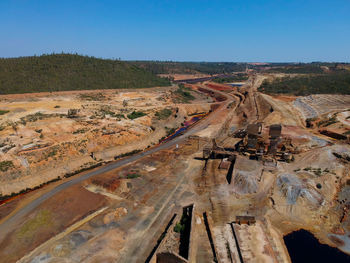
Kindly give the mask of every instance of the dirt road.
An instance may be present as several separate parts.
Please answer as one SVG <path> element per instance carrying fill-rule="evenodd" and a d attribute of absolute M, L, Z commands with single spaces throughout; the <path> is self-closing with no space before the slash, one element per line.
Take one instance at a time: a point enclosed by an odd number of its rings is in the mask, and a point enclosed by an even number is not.
<path fill-rule="evenodd" d="M 143 152 L 137 154 L 112 163 L 106 165 L 100 168 L 80 176 L 74 178 L 59 185 L 50 191 L 45 193 L 25 206 L 20 209 L 16 212 L 4 222 L 0 224 L 0 235 L 4 236 L 18 224 L 22 218 L 29 214 L 29 213 L 35 209 L 46 200 L 52 197 L 61 191 L 68 188 L 89 178 L 96 175 L 104 173 L 125 165 L 129 163 L 134 162 L 144 157 L 165 149 L 169 148 L 184 141 L 188 137 L 208 127 L 212 121 L 216 119 L 220 115 L 235 98 L 225 93 L 214 90 L 214 92 L 219 93 L 227 98 L 226 100 L 222 102 L 220 106 L 206 118 L 200 121 L 182 135 L 177 137 L 172 140 Z"/>

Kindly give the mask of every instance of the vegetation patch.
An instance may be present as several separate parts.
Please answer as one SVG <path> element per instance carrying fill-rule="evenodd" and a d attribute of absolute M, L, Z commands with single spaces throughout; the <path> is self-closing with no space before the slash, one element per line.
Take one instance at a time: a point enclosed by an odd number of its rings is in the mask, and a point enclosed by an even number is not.
<path fill-rule="evenodd" d="M 142 151 L 143 150 L 133 150 L 133 151 L 126 153 L 115 156 L 114 159 L 116 160 L 124 157 L 133 155 L 138 153 Z"/>
<path fill-rule="evenodd" d="M 240 74 L 233 76 L 229 76 L 214 78 L 213 81 L 217 83 L 222 83 L 239 82 L 248 80 L 248 75 L 244 74 Z"/>
<path fill-rule="evenodd" d="M 180 222 L 179 222 L 174 226 L 174 230 L 176 233 L 180 233 L 183 232 L 185 228 L 185 224 L 183 224 Z"/>
<path fill-rule="evenodd" d="M 49 226 L 53 225 L 52 224 L 52 216 L 50 211 L 46 210 L 40 210 L 36 215 L 35 217 L 29 220 L 22 226 L 17 234 L 18 239 L 19 238 L 31 238 L 35 232 L 41 228 Z"/>
<path fill-rule="evenodd" d="M 165 126 L 166 133 L 166 137 L 172 135 L 170 134 L 176 133 L 174 132 L 178 129 L 176 128 L 170 128 Z"/>
<path fill-rule="evenodd" d="M 245 71 L 247 64 L 245 63 L 223 62 L 175 62 L 149 61 L 133 61 L 129 63 L 131 63 L 155 74 L 194 74 L 198 73 L 211 74 L 218 74 L 236 72 Z"/>
<path fill-rule="evenodd" d="M 312 63 L 310 64 L 304 64 L 288 65 L 280 67 L 278 66 L 267 70 L 267 72 L 276 73 L 295 74 L 318 74 L 323 73 L 323 69 L 321 68 L 321 64 L 316 63 Z"/>
<path fill-rule="evenodd" d="M 330 173 L 329 169 L 327 168 L 322 171 L 322 169 L 320 168 L 307 167 L 302 170 L 306 171 L 311 172 L 315 174 L 317 177 L 318 175 L 318 177 L 323 175 L 323 173 Z"/>
<path fill-rule="evenodd" d="M 179 86 L 177 90 L 174 93 L 176 97 L 175 100 L 177 102 L 185 103 L 189 103 L 191 101 L 195 99 L 195 97 L 190 93 L 191 89 L 187 88 L 182 84 L 179 84 Z"/>
<path fill-rule="evenodd" d="M 322 74 L 316 75 L 312 75 L 292 77 L 286 77 L 277 79 L 270 81 L 265 80 L 259 88 L 259 90 L 269 94 L 284 93 L 291 94 L 299 96 L 303 96 L 313 94 L 350 94 L 350 72 L 337 72 L 335 73 Z"/>
<path fill-rule="evenodd" d="M 337 119 L 337 115 L 336 113 L 334 114 L 330 117 L 324 120 L 322 120 L 317 123 L 318 127 L 326 127 L 338 122 Z"/>
<path fill-rule="evenodd" d="M 57 146 L 52 147 L 51 151 L 47 154 L 47 158 L 52 157 L 56 155 L 57 155 L 59 147 L 60 146 L 55 145 Z"/>
<path fill-rule="evenodd" d="M 127 180 L 128 179 L 132 179 L 136 178 L 141 177 L 141 174 L 135 173 L 130 173 L 126 175 Z"/>
<path fill-rule="evenodd" d="M 69 54 L 53 54 L 39 56 L 12 58 L 0 58 L 0 71 L 1 87 L 0 94 L 9 94 L 39 92 L 51 92 L 56 91 L 79 90 L 108 89 L 125 89 L 146 88 L 160 86 L 170 86 L 170 81 L 165 78 L 161 78 L 154 74 L 132 63 L 109 59 L 100 59 L 92 57 Z"/>
<path fill-rule="evenodd" d="M 122 114 L 116 113 L 113 111 L 112 111 L 110 107 L 106 106 L 102 107 L 101 107 L 100 111 L 95 113 L 96 115 L 104 118 L 107 114 L 108 115 L 112 117 L 117 118 L 119 119 L 124 118 L 126 117 Z"/>
<path fill-rule="evenodd" d="M 11 161 L 1 161 L 0 164 L 0 170 L 1 172 L 5 172 L 9 169 L 14 167 L 13 162 Z"/>
<path fill-rule="evenodd" d="M 163 120 L 166 119 L 171 116 L 172 112 L 172 110 L 170 109 L 163 109 L 161 110 L 156 112 L 155 115 L 159 120 Z"/>
<path fill-rule="evenodd" d="M 103 94 L 99 92 L 99 93 L 82 94 L 79 95 L 79 96 L 81 100 L 94 101 L 101 101 L 106 99 L 106 98 Z"/>
<path fill-rule="evenodd" d="M 91 165 L 91 166 L 84 167 L 75 171 L 74 172 L 65 174 L 64 177 L 67 178 L 71 177 L 82 172 L 98 167 L 102 165 L 103 164 L 101 161 L 100 163 L 96 163 Z"/>
<path fill-rule="evenodd" d="M 140 117 L 146 116 L 147 114 L 143 112 L 139 111 L 133 111 L 132 113 L 127 115 L 128 118 L 132 120 Z"/>
<path fill-rule="evenodd" d="M 20 191 L 16 193 L 12 193 L 4 196 L 0 194 L 0 204 L 10 198 L 14 197 L 18 195 L 24 194 L 29 192 L 40 188 L 48 184 L 61 180 L 61 179 L 58 175 L 58 177 L 41 184 L 36 186 L 32 188 L 29 188 L 23 189 Z"/>
<path fill-rule="evenodd" d="M 73 134 L 79 134 L 84 133 L 88 131 L 88 129 L 80 128 L 82 129 L 79 129 L 75 131 L 73 131 Z"/>
<path fill-rule="evenodd" d="M 39 112 L 35 112 L 37 113 L 26 115 L 28 116 L 21 117 L 19 122 L 24 125 L 26 125 L 27 122 L 36 122 L 36 121 L 45 119 L 53 117 L 62 117 L 65 115 L 61 114 L 46 114 Z"/>
<path fill-rule="evenodd" d="M 9 112 L 8 110 L 0 110 L 0 115 L 3 115 Z"/>

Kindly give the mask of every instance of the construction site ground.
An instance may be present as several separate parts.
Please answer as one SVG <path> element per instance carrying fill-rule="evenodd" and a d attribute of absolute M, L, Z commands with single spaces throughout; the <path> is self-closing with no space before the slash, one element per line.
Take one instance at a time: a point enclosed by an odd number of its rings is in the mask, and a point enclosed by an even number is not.
<path fill-rule="evenodd" d="M 252 75 L 242 87 L 223 86 L 221 90 L 205 83 L 187 85 L 196 98 L 190 103 L 175 102 L 172 91 L 177 87 L 137 91 L 102 91 L 103 101 L 82 101 L 81 93 L 36 94 L 29 98 L 18 96 L 2 98 L 0 108 L 12 112 L 10 116 L 2 115 L 1 123 L 14 122 L 22 117 L 36 112 L 40 101 L 41 112 L 48 114 L 67 114 L 68 109 L 79 108 L 79 115 L 90 116 L 102 105 L 108 105 L 115 114 L 129 114 L 137 110 L 148 114 L 134 120 L 106 116 L 98 125 L 119 124 L 110 130 L 127 126 L 118 138 L 124 142 L 103 139 L 102 129 L 95 134 L 89 134 L 94 124 L 83 124 L 75 118 L 38 119 L 35 127 L 19 125 L 17 131 L 9 124 L 0 134 L 12 138 L 13 150 L 0 155 L 7 160 L 13 160 L 17 169 L 21 170 L 20 151 L 35 129 L 42 129 L 43 138 L 37 138 L 57 146 L 59 140 L 72 141 L 87 140 L 88 145 L 85 154 L 65 153 L 64 148 L 56 150 L 65 157 L 30 163 L 30 173 L 13 176 L 9 173 L 1 174 L 1 193 L 13 185 L 12 192 L 58 176 L 61 164 L 66 167 L 83 163 L 84 158 L 97 162 L 88 155 L 94 151 L 95 159 L 113 162 L 57 181 L 8 201 L 0 206 L 0 262 L 157 262 L 162 257 L 175 257 L 183 262 L 291 262 L 282 236 L 302 228 L 312 233 L 321 242 L 350 254 L 350 221 L 348 208 L 350 204 L 349 145 L 346 139 L 339 140 L 320 133 L 320 129 L 328 129 L 345 135 L 350 128 L 347 117 L 350 101 L 349 96 L 319 95 L 310 97 L 272 96 L 260 93 L 257 89 L 264 79 L 274 77 L 269 75 Z M 246 153 L 233 150 L 234 162 L 217 158 L 203 158 L 203 148 L 211 146 L 214 138 L 218 147 L 233 148 L 241 140 L 234 137 L 234 133 L 252 123 L 262 123 L 262 139 L 268 141 L 268 127 L 274 124 L 282 124 L 282 138 L 291 138 L 294 160 L 272 163 L 251 159 Z M 176 229 L 181 220 L 183 208 L 189 206 L 192 210 L 187 258 L 180 255 L 181 235 Z M 169 142 L 158 144 L 160 139 L 166 135 L 165 126 L 175 128 L 198 113 L 210 113 Z M 166 107 L 173 109 L 173 115 L 159 121 L 154 113 Z M 113 157 L 136 149 L 144 151 L 115 161 Z M 65 134 L 58 134 L 50 125 L 64 126 Z M 89 132 L 67 136 L 82 127 L 90 128 Z M 51 177 L 44 177 L 36 171 L 51 169 Z M 254 218 L 254 222 L 238 222 L 238 218 Z M 306 127 L 306 118 L 313 118 L 311 127 Z M 109 137 L 117 137 L 112 132 Z M 17 182 L 23 182 L 19 188 Z"/>

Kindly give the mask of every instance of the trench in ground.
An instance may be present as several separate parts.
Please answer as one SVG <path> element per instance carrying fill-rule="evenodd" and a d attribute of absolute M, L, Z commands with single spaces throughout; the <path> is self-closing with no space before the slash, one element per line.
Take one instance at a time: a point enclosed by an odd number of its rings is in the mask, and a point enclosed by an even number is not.
<path fill-rule="evenodd" d="M 165 229 L 162 233 L 158 239 L 156 244 L 149 255 L 145 261 L 145 263 L 149 263 L 159 246 L 162 241 L 166 235 L 176 216 L 176 214 L 174 214 L 167 225 Z"/>
<path fill-rule="evenodd" d="M 180 234 L 179 255 L 186 259 L 188 259 L 189 251 L 190 239 L 192 219 L 193 205 L 191 205 L 183 208 L 183 213 L 180 222 L 182 228 L 180 232 Z"/>
<path fill-rule="evenodd" d="M 214 244 L 211 232 L 208 221 L 207 214 L 205 211 L 203 214 L 204 223 L 206 228 L 206 230 L 209 240 L 213 255 L 213 261 L 217 263 L 218 262 Z"/>

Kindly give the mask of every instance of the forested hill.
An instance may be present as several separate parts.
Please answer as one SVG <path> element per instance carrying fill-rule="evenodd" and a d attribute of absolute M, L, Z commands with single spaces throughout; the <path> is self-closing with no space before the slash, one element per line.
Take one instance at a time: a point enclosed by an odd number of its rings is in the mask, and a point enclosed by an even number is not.
<path fill-rule="evenodd" d="M 272 81 L 264 81 L 260 87 L 259 86 L 259 91 L 271 94 L 285 93 L 294 95 L 303 96 L 313 94 L 350 94 L 350 72 L 346 71 L 341 72 L 315 75 L 309 75 L 290 77 L 285 77 L 276 79 Z"/>
<path fill-rule="evenodd" d="M 106 89 L 145 88 L 159 86 L 165 86 L 170 85 L 169 79 L 160 78 L 154 74 L 133 64 L 116 60 L 108 60 L 91 57 L 69 54 L 54 54 L 38 56 L 13 58 L 0 58 L 0 94 L 8 94 L 38 92 L 95 89 Z"/>
<path fill-rule="evenodd" d="M 223 62 L 182 62 L 160 61 L 129 61 L 133 64 L 151 72 L 155 74 L 194 74 L 198 73 L 211 74 L 217 74 L 237 72 L 245 71 L 248 63 Z"/>

